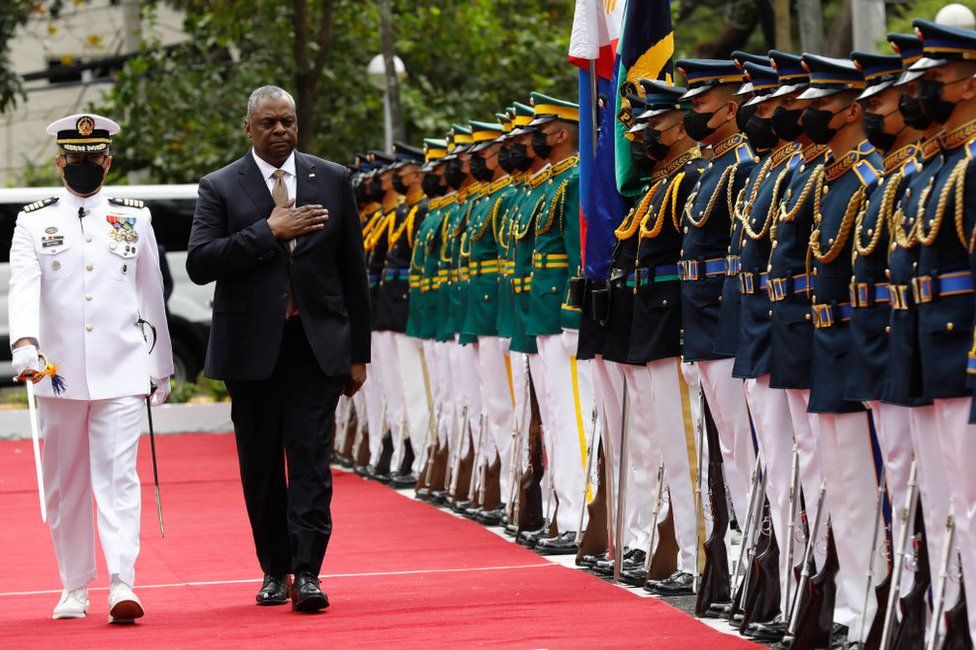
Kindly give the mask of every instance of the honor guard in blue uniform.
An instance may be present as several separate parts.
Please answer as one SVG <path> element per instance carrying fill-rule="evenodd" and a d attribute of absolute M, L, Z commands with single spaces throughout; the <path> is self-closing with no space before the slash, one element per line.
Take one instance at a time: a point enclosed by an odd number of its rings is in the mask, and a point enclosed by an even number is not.
<path fill-rule="evenodd" d="M 875 560 L 864 550 L 873 548 L 873 527 L 864 525 L 876 518 L 875 501 L 878 477 L 875 471 L 870 415 L 861 403 L 845 400 L 845 376 L 850 372 L 851 265 L 855 221 L 881 179 L 882 159 L 865 137 L 862 124 L 863 110 L 856 98 L 865 85 L 861 74 L 850 60 L 803 54 L 803 63 L 810 70 L 811 84 L 799 97 L 812 100 L 801 116 L 802 127 L 815 142 L 829 146 L 831 152 L 823 168 L 823 183 L 819 205 L 814 208 L 814 230 L 810 236 L 810 256 L 814 285 L 811 309 L 814 326 L 809 412 L 814 413 L 835 547 L 840 569 L 836 577 L 839 606 L 835 614 L 835 622 L 848 628 L 849 639 L 862 640 L 861 622 L 872 619 L 875 603 L 869 599 L 867 612 L 862 611 L 869 570 Z"/>
<path fill-rule="evenodd" d="M 934 407 L 931 400 L 923 397 L 921 359 L 918 342 L 918 310 L 912 296 L 912 283 L 920 249 L 915 225 L 920 211 L 920 201 L 930 181 L 942 166 L 941 124 L 921 114 L 917 80 L 904 75 L 894 84 L 899 93 L 899 112 L 905 125 L 921 134 L 914 162 L 905 163 L 906 182 L 891 217 L 887 266 L 890 300 L 890 312 L 886 335 L 887 351 L 881 399 L 884 404 L 903 408 L 908 423 L 916 470 L 915 480 L 918 494 L 915 501 L 921 508 L 925 530 L 913 530 L 905 550 L 907 557 L 920 559 L 919 549 L 927 551 L 928 564 L 926 572 L 918 561 L 911 563 L 906 560 L 904 573 L 913 579 L 912 587 L 899 586 L 900 596 L 908 596 L 929 581 L 935 585 L 938 581 L 946 521 L 949 513 L 950 491 L 940 444 L 932 437 L 936 428 Z M 901 57 L 905 70 L 923 56 L 922 43 L 915 34 L 888 34 L 888 42 Z M 946 585 L 946 602 L 955 603 L 958 598 L 958 582 L 949 580 Z M 892 505 L 900 510 L 905 504 L 893 500 Z M 923 601 L 922 607 L 927 609 L 930 603 Z"/>
<path fill-rule="evenodd" d="M 750 474 L 754 464 L 754 448 L 742 383 L 731 376 L 734 359 L 716 350 L 725 281 L 730 270 L 728 255 L 735 200 L 756 163 L 753 152 L 734 120 L 739 106 L 734 93 L 744 81 L 742 72 L 732 61 L 705 59 L 679 59 L 675 66 L 686 75 L 688 90 L 681 98 L 691 103 L 683 118 L 685 132 L 700 144 L 709 162 L 693 188 L 683 212 L 683 238 L 679 264 L 681 280 L 683 332 L 683 370 L 690 386 L 701 385 L 715 422 L 721 442 L 726 476 L 733 506 L 737 513 L 746 513 Z"/>
<path fill-rule="evenodd" d="M 913 285 L 913 299 L 918 306 L 919 324 L 918 334 L 924 396 L 934 400 L 935 427 L 946 464 L 955 534 L 961 559 L 963 583 L 976 585 L 976 550 L 972 504 L 976 503 L 976 480 L 965 461 L 976 456 L 976 428 L 968 423 L 971 389 L 967 382 L 966 356 L 972 346 L 973 312 L 973 279 L 968 260 L 976 208 L 976 164 L 976 142 L 976 32 L 915 19 L 914 25 L 923 42 L 924 57 L 911 66 L 907 76 L 918 80 L 918 96 L 922 114 L 942 125 L 943 164 L 930 181 L 915 227 L 920 247 Z M 971 637 L 976 638 L 976 598 L 966 598 Z"/>
<path fill-rule="evenodd" d="M 751 174 L 749 183 L 740 194 L 736 212 L 740 264 L 739 286 L 741 297 L 738 339 L 733 376 L 744 379 L 747 399 L 762 459 L 773 540 L 766 542 L 765 547 L 776 545 L 779 549 L 780 612 L 788 611 L 786 580 L 791 579 L 793 560 L 788 555 L 791 474 L 794 437 L 786 393 L 770 388 L 770 353 L 771 307 L 768 290 L 770 252 L 779 214 L 779 202 L 787 190 L 791 174 L 800 163 L 799 144 L 778 136 L 773 127 L 773 114 L 785 101 L 783 96 L 773 96 L 779 85 L 778 73 L 772 66 L 746 62 L 745 71 L 753 86 L 753 97 L 744 105 L 752 114 L 744 127 L 754 149 L 760 151 L 760 162 Z M 775 618 L 761 623 L 772 624 L 779 621 Z M 766 549 L 757 548 L 756 554 Z"/>
<path fill-rule="evenodd" d="M 807 253 L 810 233 L 813 228 L 815 206 L 819 205 L 823 183 L 822 168 L 827 146 L 815 143 L 803 129 L 799 119 L 811 100 L 799 98 L 809 85 L 810 78 L 800 56 L 772 50 L 769 58 L 776 70 L 779 87 L 772 95 L 780 104 L 772 113 L 772 128 L 778 138 L 800 144 L 800 159 L 792 171 L 786 188 L 778 202 L 775 225 L 770 228 L 771 238 L 767 284 L 772 314 L 770 326 L 769 386 L 785 393 L 796 450 L 799 480 L 808 522 L 812 522 L 818 507 L 822 481 L 819 446 L 807 408 L 809 400 L 810 372 L 814 329 L 810 309 L 812 275 L 807 267 Z M 824 504 L 813 550 L 815 567 L 823 567 L 825 562 L 828 509 Z M 757 639 L 774 641 L 783 636 L 786 625 L 772 625 L 754 633 Z M 796 536 L 794 555 L 804 550 L 807 540 L 803 534 Z M 784 540 L 781 551 L 785 556 L 789 540 Z"/>
<path fill-rule="evenodd" d="M 864 402 L 870 409 L 882 460 L 888 497 L 893 505 L 904 504 L 908 492 L 913 452 L 907 408 L 881 402 L 887 358 L 891 299 L 888 260 L 892 240 L 891 225 L 897 202 L 904 195 L 911 178 L 917 170 L 918 141 L 922 133 L 905 124 L 898 106 L 901 89 L 893 86 L 904 70 L 902 59 L 896 55 L 881 55 L 854 51 L 851 58 L 864 77 L 865 89 L 856 99 L 864 109 L 863 122 L 868 141 L 883 155 L 882 164 L 883 181 L 878 183 L 855 222 L 852 234 L 853 258 L 850 298 L 852 309 L 850 328 L 851 349 L 845 391 L 848 400 Z M 892 540 L 902 540 L 902 517 L 892 517 L 890 531 Z M 900 589 L 905 594 L 911 587 L 911 572 L 902 573 Z M 872 580 L 877 585 L 885 578 L 883 568 L 873 573 Z M 870 628 L 871 618 L 865 618 L 864 627 Z M 874 616 L 883 618 L 885 611 L 879 610 Z"/>
<path fill-rule="evenodd" d="M 697 540 L 697 522 L 691 464 L 695 456 L 693 433 L 684 417 L 683 407 L 692 403 L 687 388 L 681 380 L 681 292 L 678 265 L 682 240 L 681 221 L 683 209 L 706 164 L 695 143 L 684 130 L 683 115 L 691 103 L 680 99 L 687 89 L 657 81 L 645 82 L 645 111 L 637 116 L 640 122 L 635 133 L 653 167 L 650 172 L 650 190 L 635 207 L 624 233 L 631 231 L 636 257 L 625 281 L 633 295 L 633 315 L 628 348 L 626 371 L 634 407 L 650 415 L 651 433 L 660 449 L 678 551 L 677 557 L 652 557 L 651 573 L 661 575 L 659 567 L 666 562 L 672 563 L 676 571 L 662 580 L 648 580 L 645 589 L 660 595 L 682 595 L 691 593 Z M 627 574 L 633 578 L 642 578 L 643 566 Z M 652 475 L 658 459 L 650 457 L 648 469 Z M 654 513 L 657 504 L 648 505 L 644 496 L 644 509 Z M 660 526 L 659 522 L 651 520 L 650 526 Z"/>

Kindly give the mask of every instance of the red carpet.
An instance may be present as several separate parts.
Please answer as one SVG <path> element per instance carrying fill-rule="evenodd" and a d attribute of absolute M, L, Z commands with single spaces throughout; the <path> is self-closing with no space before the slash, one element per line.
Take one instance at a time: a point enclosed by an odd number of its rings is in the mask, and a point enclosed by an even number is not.
<path fill-rule="evenodd" d="M 60 591 L 51 541 L 38 516 L 30 442 L 0 442 L 0 548 L 5 556 L 0 577 L 0 648 L 123 648 L 272 647 L 380 647 L 415 648 L 483 646 L 525 648 L 625 647 L 710 648 L 756 647 L 744 641 L 715 631 L 659 601 L 639 598 L 582 572 L 557 566 L 479 527 L 347 473 L 336 473 L 333 509 L 336 528 L 326 560 L 323 584 L 333 605 L 320 615 L 295 615 L 288 607 L 260 608 L 252 603 L 261 575 L 252 551 L 231 435 L 164 436 L 157 442 L 167 536 L 162 540 L 157 529 L 151 484 L 144 485 L 142 550 L 137 569 L 138 591 L 148 613 L 135 627 L 108 626 L 104 566 L 90 596 L 93 605 L 85 621 L 53 621 L 49 617 Z M 148 444 L 141 445 L 140 476 L 150 477 Z"/>

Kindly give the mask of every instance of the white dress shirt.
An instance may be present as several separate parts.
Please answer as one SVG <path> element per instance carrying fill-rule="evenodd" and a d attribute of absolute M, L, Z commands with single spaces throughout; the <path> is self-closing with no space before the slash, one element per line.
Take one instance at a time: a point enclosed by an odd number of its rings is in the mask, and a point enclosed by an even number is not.
<path fill-rule="evenodd" d="M 273 176 L 274 172 L 280 169 L 285 172 L 283 179 L 288 192 L 289 199 L 296 199 L 297 187 L 297 183 L 295 157 L 294 150 L 289 156 L 279 169 L 277 168 L 260 158 L 252 147 L 251 151 L 258 168 L 266 182 L 269 192 L 273 191 L 276 180 Z"/>

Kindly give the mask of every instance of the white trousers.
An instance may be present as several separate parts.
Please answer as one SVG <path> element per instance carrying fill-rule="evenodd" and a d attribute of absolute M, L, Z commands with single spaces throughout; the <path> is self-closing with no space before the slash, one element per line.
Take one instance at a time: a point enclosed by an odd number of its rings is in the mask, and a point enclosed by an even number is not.
<path fill-rule="evenodd" d="M 976 551 L 976 531 L 973 526 L 976 513 L 976 479 L 969 465 L 976 456 L 976 426 L 968 424 L 971 402 L 970 398 L 936 399 L 934 405 L 937 432 L 941 447 L 946 475 L 949 480 L 950 500 L 954 511 L 955 531 L 964 582 L 970 592 L 976 594 Z M 976 596 L 966 596 L 971 637 L 976 639 Z M 951 582 L 958 573 L 954 561 L 950 563 L 949 577 Z M 938 585 L 938 573 L 933 578 L 934 584 Z M 953 602 L 946 599 L 946 610 Z"/>
<path fill-rule="evenodd" d="M 823 478 L 820 461 L 821 456 L 817 430 L 813 425 L 814 416 L 808 412 L 809 389 L 785 389 L 790 415 L 799 462 L 799 480 L 803 496 L 807 526 L 813 527 Z M 821 523 L 816 536 L 813 550 L 816 567 L 823 567 L 826 556 L 827 534 L 829 519 L 829 505 L 825 499 L 822 506 Z M 804 556 L 807 540 L 802 525 L 795 527 L 794 533 L 797 548 L 796 563 Z M 838 592 L 835 602 L 835 609 L 839 603 L 843 603 L 843 594 Z M 781 552 L 785 553 L 785 547 L 781 547 Z"/>
<path fill-rule="evenodd" d="M 367 381 L 363 386 L 363 391 L 366 402 L 366 410 L 370 456 L 370 464 L 374 465 L 379 461 L 382 450 L 382 441 L 387 429 L 386 423 L 389 419 L 385 417 L 385 398 L 386 392 L 383 380 L 385 374 L 382 369 L 386 361 L 383 357 L 380 332 L 373 331 L 371 335 L 371 363 L 367 364 Z"/>
<path fill-rule="evenodd" d="M 537 344 L 545 378 L 550 425 L 544 430 L 550 442 L 547 446 L 554 490 L 559 504 L 556 520 L 559 532 L 576 530 L 581 510 L 585 505 L 583 495 L 587 437 L 585 421 L 590 417 L 592 408 L 592 389 L 588 373 L 581 371 L 576 356 L 578 333 L 569 331 L 560 334 L 537 337 Z"/>
<path fill-rule="evenodd" d="M 826 498 L 830 508 L 832 526 L 839 566 L 836 582 L 838 595 L 843 591 L 845 607 L 835 607 L 835 622 L 850 626 L 849 639 L 862 640 L 861 621 L 872 622 L 876 605 L 873 598 L 868 599 L 868 611 L 863 611 L 869 569 L 876 564 L 881 550 L 880 544 L 874 558 L 870 554 L 875 526 L 877 482 L 869 424 L 870 413 L 866 412 L 837 414 L 813 414 L 815 425 L 819 433 L 821 464 L 826 483 Z M 862 630 L 865 637 L 868 630 Z"/>
<path fill-rule="evenodd" d="M 39 397 L 39 427 L 45 441 L 42 461 L 50 530 L 58 562 L 60 577 L 65 589 L 85 587 L 96 575 L 95 546 L 92 501 L 93 495 L 97 509 L 97 524 L 108 573 L 132 587 L 135 579 L 135 564 L 139 551 L 141 492 L 136 464 L 145 400 L 139 395 L 105 400 L 89 401 Z"/>
<path fill-rule="evenodd" d="M 450 341 L 445 342 L 441 341 L 432 343 L 437 376 L 438 396 L 435 408 L 439 408 L 438 429 L 438 437 L 441 445 L 452 444 L 459 426 L 460 408 L 462 394 L 461 387 L 452 377 L 452 351 L 457 347 L 455 343 Z"/>
<path fill-rule="evenodd" d="M 621 543 L 625 549 L 639 548 L 646 551 L 653 522 L 654 498 L 656 490 L 656 475 L 660 457 L 660 447 L 649 422 L 652 413 L 649 395 L 642 394 L 633 370 L 645 370 L 640 366 L 629 366 L 601 359 L 592 365 L 598 368 L 597 373 L 601 396 L 606 413 L 607 425 L 604 435 L 607 479 L 614 484 L 615 510 L 619 501 L 619 488 L 622 423 L 621 417 L 624 386 L 626 385 L 628 398 L 627 415 L 627 445 L 624 467 L 625 476 Z"/>
<path fill-rule="evenodd" d="M 910 409 L 901 406 L 873 401 L 868 404 L 870 408 L 885 469 L 885 482 L 892 510 L 891 523 L 891 540 L 894 545 L 901 539 L 902 531 L 905 526 L 900 515 L 906 498 L 913 454 L 912 439 L 910 429 Z M 902 575 L 900 590 L 903 595 L 910 589 L 914 577 L 910 571 L 905 571 Z M 874 573 L 874 585 L 883 580 L 886 572 L 883 565 L 880 571 Z M 910 531 L 913 526 L 911 518 L 907 524 Z"/>
<path fill-rule="evenodd" d="M 747 398 L 754 423 L 766 481 L 766 496 L 769 502 L 771 522 L 780 552 L 779 561 L 781 592 L 780 612 L 788 611 L 786 580 L 792 578 L 791 568 L 797 558 L 801 558 L 804 549 L 795 544 L 792 558 L 787 556 L 787 539 L 790 533 L 789 525 L 790 511 L 789 497 L 792 465 L 794 436 L 788 398 L 784 391 L 773 389 L 769 387 L 770 375 L 766 374 L 757 378 L 745 380 Z"/>
<path fill-rule="evenodd" d="M 479 372 L 479 362 L 478 347 L 476 343 L 462 345 L 455 343 L 451 349 L 451 379 L 460 389 L 460 402 L 457 408 L 460 415 L 467 414 L 467 422 L 463 424 L 462 429 L 454 436 L 461 444 L 460 450 L 463 456 L 468 453 L 469 446 L 477 443 L 481 423 L 482 405 Z"/>
<path fill-rule="evenodd" d="M 741 526 L 745 522 L 750 481 L 755 462 L 755 449 L 746 401 L 743 381 L 731 376 L 734 358 L 697 362 L 699 379 L 718 432 L 723 459 L 725 476 L 736 518 Z"/>
<path fill-rule="evenodd" d="M 402 376 L 404 395 L 405 423 L 415 457 L 412 471 L 416 472 L 420 470 L 422 451 L 427 443 L 430 413 L 429 405 L 434 402 L 429 369 L 426 363 L 421 340 L 397 332 L 394 336 Z M 431 390 L 430 396 L 427 390 Z"/>
<path fill-rule="evenodd" d="M 927 405 L 908 409 L 910 430 L 917 467 L 916 481 L 922 506 L 929 561 L 929 567 L 933 590 L 937 586 L 941 567 L 941 560 L 945 539 L 945 526 L 950 510 L 951 491 L 950 482 L 956 479 L 948 474 L 939 436 L 935 406 Z M 947 609 L 958 601 L 960 586 L 958 579 L 952 579 L 946 582 L 944 601 Z M 912 570 L 914 563 L 912 540 L 910 536 L 905 550 L 906 556 L 904 573 L 913 579 Z M 957 537 L 953 543 L 952 555 L 957 555 L 959 546 Z M 914 511 L 909 517 L 909 526 L 914 526 Z M 905 506 L 901 503 L 898 512 Z M 957 562 L 952 567 L 959 568 Z"/>
<path fill-rule="evenodd" d="M 379 352 L 382 362 L 374 365 L 374 369 L 382 375 L 380 383 L 383 391 L 383 399 L 386 405 L 385 422 L 392 436 L 393 452 L 396 459 L 400 447 L 406 422 L 405 379 L 400 361 L 396 338 L 399 334 L 389 331 L 375 332 L 373 339 L 376 345 L 372 349 L 373 353 Z M 396 471 L 398 467 L 391 467 L 391 471 Z"/>
<path fill-rule="evenodd" d="M 511 453 L 514 412 L 514 390 L 510 377 L 508 353 L 508 340 L 495 336 L 480 336 L 478 343 L 478 355 L 480 388 L 482 399 L 482 414 L 487 425 L 483 447 L 487 455 L 487 462 L 491 463 L 496 453 L 500 462 L 500 491 L 503 502 L 508 498 L 511 467 Z"/>
<path fill-rule="evenodd" d="M 665 468 L 665 477 L 678 547 L 677 569 L 692 574 L 695 569 L 695 546 L 697 542 L 697 518 L 694 497 L 694 480 L 697 470 L 694 429 L 691 419 L 691 396 L 681 376 L 680 359 L 675 357 L 651 362 L 642 367 L 627 366 L 629 383 L 633 386 L 632 395 L 637 396 L 640 407 L 649 423 L 652 441 L 659 445 Z M 649 458 L 651 489 L 656 489 L 657 459 Z M 653 500 L 653 491 L 642 499 L 644 510 Z M 647 522 L 653 524 L 652 517 L 647 517 Z M 644 453 L 654 453 L 652 448 Z"/>

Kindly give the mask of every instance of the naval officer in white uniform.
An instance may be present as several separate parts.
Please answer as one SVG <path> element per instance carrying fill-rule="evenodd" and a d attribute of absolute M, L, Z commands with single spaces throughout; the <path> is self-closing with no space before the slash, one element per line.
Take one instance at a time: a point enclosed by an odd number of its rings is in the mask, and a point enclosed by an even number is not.
<path fill-rule="evenodd" d="M 111 136 L 120 130 L 115 122 L 94 114 L 81 114 L 60 119 L 46 128 L 59 145 L 55 162 L 66 188 L 58 195 L 29 205 L 18 215 L 10 252 L 9 326 L 15 372 L 25 376 L 44 369 L 37 356 L 40 349 L 65 382 L 61 392 L 47 378 L 37 384 L 40 430 L 45 442 L 42 462 L 50 528 L 64 590 L 52 616 L 56 619 L 83 618 L 89 607 L 87 586 L 96 576 L 92 499 L 97 506 L 97 525 L 111 584 L 109 595 L 109 622 L 130 622 L 143 615 L 143 607 L 133 591 L 135 562 L 139 549 L 141 493 L 136 460 L 146 395 L 155 406 L 165 402 L 173 369 L 157 249 L 149 210 L 138 201 L 109 199 L 101 189 L 111 162 Z M 155 345 L 150 326 L 155 326 Z"/>

